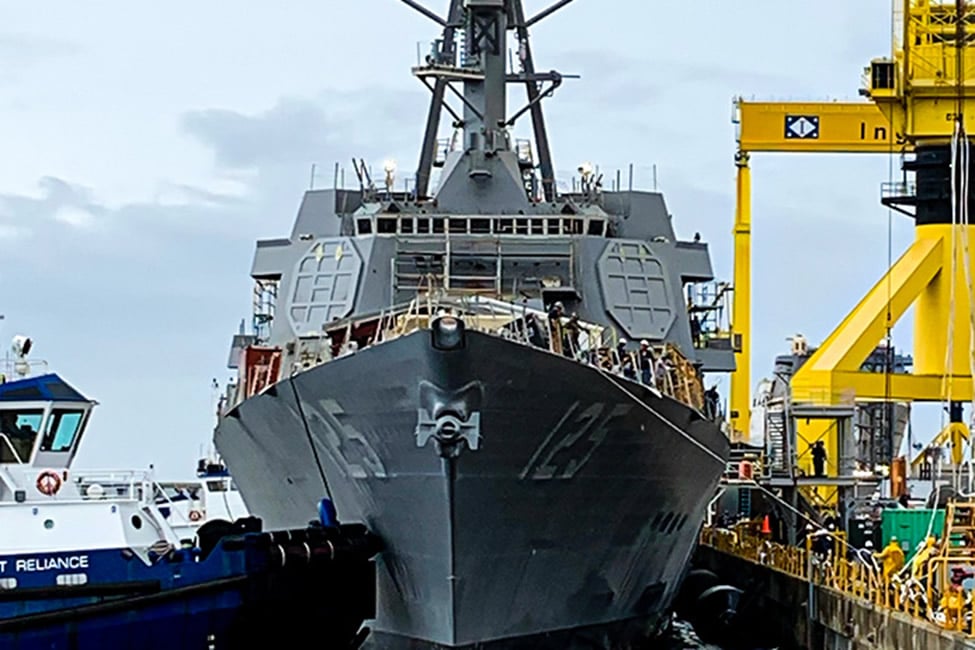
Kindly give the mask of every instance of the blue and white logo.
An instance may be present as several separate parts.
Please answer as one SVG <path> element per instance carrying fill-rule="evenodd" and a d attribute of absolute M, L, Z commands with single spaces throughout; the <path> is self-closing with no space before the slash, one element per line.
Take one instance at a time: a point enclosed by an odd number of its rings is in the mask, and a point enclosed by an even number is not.
<path fill-rule="evenodd" d="M 785 118 L 785 137 L 788 139 L 818 139 L 819 135 L 819 116 L 811 115 L 787 115 Z"/>

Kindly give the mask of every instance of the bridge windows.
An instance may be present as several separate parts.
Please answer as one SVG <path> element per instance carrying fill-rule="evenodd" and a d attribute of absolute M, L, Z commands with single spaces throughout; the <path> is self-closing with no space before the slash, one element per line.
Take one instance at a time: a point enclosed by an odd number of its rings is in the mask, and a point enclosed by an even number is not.
<path fill-rule="evenodd" d="M 43 417 L 43 409 L 19 409 L 0 411 L 0 463 L 26 463 L 30 460 Z"/>
<path fill-rule="evenodd" d="M 45 421 L 45 408 L 21 408 L 0 410 L 0 463 L 25 463 L 32 462 L 32 454 L 39 435 L 43 434 L 38 452 L 68 452 L 72 450 L 77 441 L 82 430 L 86 408 L 74 408 L 54 408 Z"/>
<path fill-rule="evenodd" d="M 607 219 L 573 216 L 544 217 L 540 216 L 484 217 L 470 217 L 464 216 L 446 217 L 442 216 L 422 217 L 411 215 L 398 216 L 387 216 L 355 219 L 356 234 L 362 236 L 377 234 L 382 235 L 425 235 L 430 234 L 475 235 L 565 236 L 576 236 L 585 235 L 601 237 L 607 236 Z"/>
<path fill-rule="evenodd" d="M 471 219 L 470 224 L 470 230 L 471 234 L 491 234 L 491 223 L 490 219 L 479 218 L 477 219 Z"/>
<path fill-rule="evenodd" d="M 41 443 L 40 451 L 49 452 L 63 452 L 70 451 L 77 438 L 85 411 L 56 409 L 52 413 L 48 424 L 47 431 Z"/>

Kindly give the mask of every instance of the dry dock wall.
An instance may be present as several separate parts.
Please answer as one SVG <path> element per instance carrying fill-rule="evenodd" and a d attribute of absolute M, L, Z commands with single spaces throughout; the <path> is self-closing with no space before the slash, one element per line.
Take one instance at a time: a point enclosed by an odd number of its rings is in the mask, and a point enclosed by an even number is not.
<path fill-rule="evenodd" d="M 695 556 L 695 567 L 711 570 L 724 580 L 743 590 L 742 613 L 748 625 L 758 625 L 778 633 L 782 650 L 975 650 L 975 639 L 956 633 L 950 633 L 932 624 L 916 620 L 905 614 L 876 607 L 866 601 L 848 598 L 833 590 L 823 587 L 811 587 L 808 583 L 783 573 L 701 545 Z"/>

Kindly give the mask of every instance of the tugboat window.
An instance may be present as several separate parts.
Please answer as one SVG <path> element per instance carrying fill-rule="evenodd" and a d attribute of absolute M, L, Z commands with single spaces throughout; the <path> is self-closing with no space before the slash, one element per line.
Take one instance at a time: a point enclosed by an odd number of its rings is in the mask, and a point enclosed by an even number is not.
<path fill-rule="evenodd" d="M 4 411 L 0 412 L 0 462 L 7 463 L 19 462 L 24 463 L 29 461 L 33 448 L 43 417 L 43 410 L 39 409 Z"/>
<path fill-rule="evenodd" d="M 49 426 L 41 445 L 41 451 L 61 452 L 70 450 L 78 433 L 84 411 L 77 411 L 55 410 L 50 420 Z"/>

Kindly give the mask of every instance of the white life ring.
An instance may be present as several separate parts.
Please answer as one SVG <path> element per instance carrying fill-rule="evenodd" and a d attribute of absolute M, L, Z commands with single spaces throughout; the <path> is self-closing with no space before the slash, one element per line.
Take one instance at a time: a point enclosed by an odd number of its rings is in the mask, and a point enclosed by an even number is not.
<path fill-rule="evenodd" d="M 200 521 L 203 517 L 202 512 L 198 510 L 190 510 L 189 515 L 189 520 L 192 522 L 196 522 Z"/>

